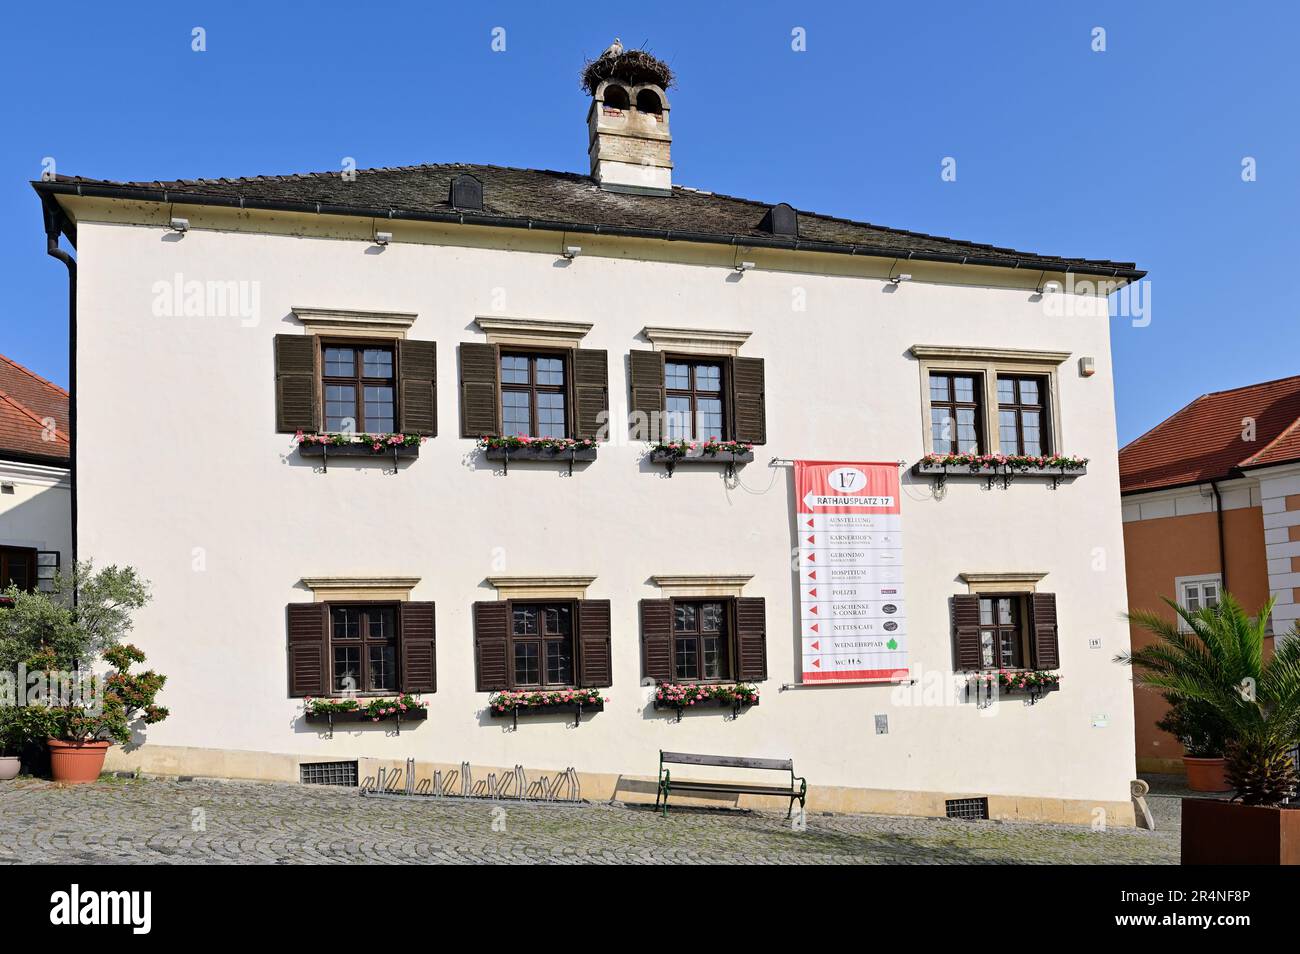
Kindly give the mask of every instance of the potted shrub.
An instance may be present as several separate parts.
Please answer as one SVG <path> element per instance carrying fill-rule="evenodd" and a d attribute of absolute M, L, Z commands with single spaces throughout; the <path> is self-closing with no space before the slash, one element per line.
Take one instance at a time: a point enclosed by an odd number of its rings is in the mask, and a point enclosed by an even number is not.
<path fill-rule="evenodd" d="M 1222 720 L 1213 708 L 1202 703 L 1165 697 L 1171 706 L 1166 715 L 1156 723 L 1157 727 L 1175 737 L 1184 748 L 1183 762 L 1189 789 L 1199 792 L 1225 792 L 1231 789 L 1226 777 L 1225 760 L 1223 756 L 1226 730 Z"/>
<path fill-rule="evenodd" d="M 135 675 L 128 672 L 132 664 L 145 661 L 145 654 L 134 645 L 120 644 L 104 651 L 103 657 L 112 668 L 104 680 L 104 691 L 99 705 L 95 708 L 72 706 L 56 709 L 56 732 L 48 739 L 52 776 L 57 782 L 84 783 L 96 781 L 101 773 L 108 748 L 113 744 L 125 744 L 131 741 L 133 724 L 152 725 L 166 718 L 169 710 L 156 704 L 155 699 L 167 678 L 150 670 Z"/>
<path fill-rule="evenodd" d="M 21 740 L 20 727 L 16 718 L 17 706 L 5 706 L 0 709 L 0 782 L 12 780 L 18 775 L 21 768 Z"/>
<path fill-rule="evenodd" d="M 1232 800 L 1185 798 L 1182 803 L 1182 860 L 1184 864 L 1300 864 L 1300 810 L 1288 804 L 1300 782 L 1292 755 L 1300 736 L 1300 629 L 1276 640 L 1273 657 L 1264 661 L 1263 644 L 1274 601 L 1270 599 L 1255 617 L 1249 617 L 1231 595 L 1224 593 L 1220 604 L 1191 613 L 1167 600 L 1187 626 L 1187 632 L 1152 612 L 1133 612 L 1129 618 L 1157 637 L 1151 645 L 1115 658 L 1136 668 L 1138 684 L 1159 691 L 1175 701 L 1204 705 L 1220 719 L 1224 732 L 1224 754 L 1227 780 L 1234 792 Z"/>

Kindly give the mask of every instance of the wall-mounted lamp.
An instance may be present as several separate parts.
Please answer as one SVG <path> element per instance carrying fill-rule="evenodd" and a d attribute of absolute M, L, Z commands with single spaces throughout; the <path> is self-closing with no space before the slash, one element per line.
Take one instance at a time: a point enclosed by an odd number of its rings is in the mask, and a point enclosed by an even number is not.
<path fill-rule="evenodd" d="M 375 233 L 374 240 L 375 244 L 382 246 L 386 246 L 392 241 L 392 232 L 378 231 Z"/>
<path fill-rule="evenodd" d="M 1081 377 L 1091 377 L 1096 373 L 1095 362 L 1094 358 L 1090 356 L 1083 356 L 1079 358 L 1079 372 Z"/>
<path fill-rule="evenodd" d="M 187 218 L 175 217 L 171 217 L 169 225 L 172 230 L 179 233 L 186 233 L 189 229 L 189 221 Z"/>
<path fill-rule="evenodd" d="M 754 269 L 757 265 L 753 262 L 743 261 L 738 263 L 734 266 L 736 271 L 740 273 L 743 273 L 748 270 Z"/>
<path fill-rule="evenodd" d="M 1048 281 L 1039 286 L 1036 290 L 1036 294 L 1041 295 L 1048 293 L 1055 293 L 1061 291 L 1061 286 L 1059 282 L 1055 281 Z"/>
<path fill-rule="evenodd" d="M 562 252 L 562 257 L 567 260 L 572 260 L 582 253 L 582 248 L 579 246 L 566 246 Z"/>
<path fill-rule="evenodd" d="M 909 273 L 903 273 L 888 279 L 894 285 L 898 285 L 903 282 L 910 281 L 913 276 Z"/>

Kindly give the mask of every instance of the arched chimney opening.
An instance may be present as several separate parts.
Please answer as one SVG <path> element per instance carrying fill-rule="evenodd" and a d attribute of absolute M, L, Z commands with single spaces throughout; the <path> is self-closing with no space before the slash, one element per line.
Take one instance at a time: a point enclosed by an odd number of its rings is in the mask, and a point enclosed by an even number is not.
<path fill-rule="evenodd" d="M 630 105 L 629 93 L 623 86 L 616 84 L 610 84 L 605 88 L 603 104 L 606 108 L 624 110 L 628 109 Z"/>
<path fill-rule="evenodd" d="M 662 101 L 655 91 L 648 89 L 643 89 L 637 94 L 636 103 L 636 107 L 639 112 L 656 115 L 662 115 Z"/>

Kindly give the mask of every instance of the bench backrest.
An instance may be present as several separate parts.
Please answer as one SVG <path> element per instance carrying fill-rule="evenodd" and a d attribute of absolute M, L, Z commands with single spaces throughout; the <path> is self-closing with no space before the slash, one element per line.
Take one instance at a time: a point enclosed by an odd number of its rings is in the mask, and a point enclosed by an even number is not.
<path fill-rule="evenodd" d="M 661 751 L 661 762 L 696 765 L 768 770 L 793 771 L 793 759 L 779 759 L 749 758 L 698 754 L 680 753 Z"/>

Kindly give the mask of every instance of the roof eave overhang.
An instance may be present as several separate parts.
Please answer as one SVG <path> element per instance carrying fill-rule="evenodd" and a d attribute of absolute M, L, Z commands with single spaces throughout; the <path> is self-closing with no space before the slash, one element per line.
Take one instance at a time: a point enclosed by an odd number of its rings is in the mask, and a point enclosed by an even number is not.
<path fill-rule="evenodd" d="M 345 216 L 600 235 L 724 245 L 941 263 L 1090 275 L 1129 281 L 1141 280 L 1147 274 L 1146 270 L 1079 263 L 1049 262 L 1033 259 L 1000 259 L 984 256 L 920 251 L 879 246 L 802 241 L 798 239 L 601 225 L 540 219 L 495 216 L 456 211 L 440 212 L 346 206 L 315 202 L 297 202 L 224 196 L 165 189 L 151 189 L 76 182 L 36 181 L 31 184 L 42 197 L 73 196 L 257 210 Z"/>

